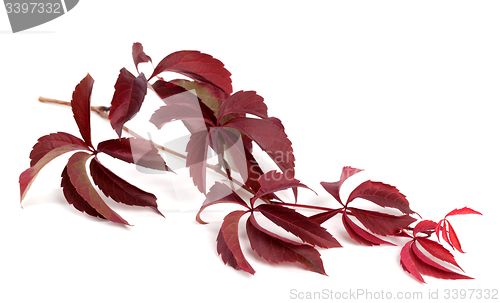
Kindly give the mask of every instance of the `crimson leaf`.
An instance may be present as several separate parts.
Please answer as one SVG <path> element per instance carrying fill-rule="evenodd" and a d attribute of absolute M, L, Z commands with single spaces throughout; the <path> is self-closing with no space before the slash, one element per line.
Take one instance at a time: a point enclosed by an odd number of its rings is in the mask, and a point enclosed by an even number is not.
<path fill-rule="evenodd" d="M 287 231 L 295 235 L 304 241 L 310 244 L 324 248 L 341 247 L 340 243 L 329 233 L 323 227 L 301 214 L 292 209 L 276 204 L 262 204 L 254 209 L 258 211 L 275 224 L 283 228 Z"/>
<path fill-rule="evenodd" d="M 61 175 L 62 180 L 61 181 L 61 186 L 63 189 L 63 193 L 65 197 L 69 204 L 74 206 L 78 210 L 86 213 L 91 216 L 98 217 L 103 219 L 107 219 L 100 214 L 78 193 L 76 189 L 71 182 L 69 176 L 67 172 L 67 167 L 66 165 Z"/>
<path fill-rule="evenodd" d="M 419 272 L 426 275 L 441 279 L 449 279 L 453 280 L 460 279 L 472 279 L 472 278 L 452 271 L 444 267 L 433 261 L 420 252 L 415 246 L 413 241 L 409 243 L 411 243 L 411 249 L 410 253 L 411 257 Z"/>
<path fill-rule="evenodd" d="M 481 215 L 483 214 L 479 212 L 472 209 L 468 207 L 464 207 L 460 209 L 456 209 L 454 210 L 449 212 L 445 217 L 446 218 L 449 216 L 459 215 L 472 214 L 477 214 Z"/>
<path fill-rule="evenodd" d="M 220 230 L 220 234 L 222 234 L 222 239 L 219 239 L 217 248 L 219 253 L 223 259 L 224 263 L 228 264 L 237 269 L 236 265 L 243 270 L 251 274 L 255 274 L 255 271 L 247 261 L 243 254 L 240 244 L 239 239 L 238 230 L 239 221 L 242 215 L 246 214 L 246 211 L 233 211 L 227 215 L 224 219 Z"/>
<path fill-rule="evenodd" d="M 224 68 L 224 64 L 218 60 L 207 54 L 202 53 L 198 51 L 179 51 L 170 54 L 160 61 L 154 70 L 149 80 L 155 76 L 163 72 L 168 71 L 179 73 L 196 80 L 204 82 L 217 86 L 228 94 L 232 94 L 231 73 Z"/>
<path fill-rule="evenodd" d="M 150 141 L 140 138 L 122 138 L 118 139 L 112 139 L 100 142 L 97 147 L 97 151 L 104 153 L 128 163 L 133 163 L 147 168 L 164 171 L 169 169 L 164 160 Z"/>
<path fill-rule="evenodd" d="M 425 283 L 425 281 L 419 271 L 416 264 L 412 253 L 412 249 L 413 241 L 409 241 L 411 242 L 406 243 L 402 249 L 400 255 L 400 262 L 404 270 L 405 270 L 420 281 L 420 282 Z"/>
<path fill-rule="evenodd" d="M 344 211 L 342 218 L 343 224 L 350 237 L 357 242 L 368 246 L 386 244 L 394 245 L 393 243 L 383 240 L 366 231 L 354 223 L 348 216 Z"/>
<path fill-rule="evenodd" d="M 380 206 L 385 207 L 389 207 L 399 209 L 402 213 L 409 214 L 416 213 L 409 208 L 409 203 L 406 198 L 403 194 L 399 192 L 396 187 L 384 183 L 378 182 L 374 182 L 369 180 L 362 183 L 352 191 L 346 203 L 347 204 L 357 198 L 362 198 L 370 201 Z"/>
<path fill-rule="evenodd" d="M 417 242 L 428 252 L 435 257 L 439 259 L 454 265 L 455 266 L 461 269 L 462 269 L 458 264 L 455 259 L 453 255 L 445 248 L 440 244 L 434 241 L 421 237 L 417 237 Z"/>
<path fill-rule="evenodd" d="M 90 110 L 91 112 L 90 103 L 92 90 L 94 82 L 93 78 L 88 74 L 77 86 L 76 86 L 72 96 L 71 107 L 73 112 L 74 118 L 76 122 L 83 139 L 87 144 L 88 146 L 92 147 L 91 137 L 90 118 Z"/>
<path fill-rule="evenodd" d="M 349 207 L 350 212 L 368 229 L 374 233 L 385 236 L 390 235 L 395 235 L 401 230 L 405 229 L 412 223 L 417 220 L 407 215 L 397 216 L 378 212 Z"/>
<path fill-rule="evenodd" d="M 311 246 L 306 244 L 301 244 L 277 235 L 266 230 L 259 225 L 255 219 L 253 214 L 251 214 L 246 225 L 247 234 L 252 248 L 260 256 L 267 260 L 275 263 L 286 262 L 298 262 L 302 264 L 311 271 L 326 275 L 319 252 Z"/>
<path fill-rule="evenodd" d="M 95 158 L 93 158 L 90 163 L 89 167 L 92 178 L 96 184 L 107 197 L 110 197 L 114 200 L 128 205 L 150 207 L 158 213 L 163 216 L 163 215 L 158 209 L 156 201 L 156 196 L 150 193 L 144 191 L 129 183 L 116 175 L 103 165 Z"/>
<path fill-rule="evenodd" d="M 413 232 L 413 236 L 416 237 L 418 233 L 423 232 L 428 234 L 429 236 L 430 232 L 434 231 L 437 224 L 436 222 L 429 220 L 425 220 L 420 222 L 414 227 Z"/>
<path fill-rule="evenodd" d="M 136 77 L 123 67 L 115 84 L 115 91 L 112 99 L 109 117 L 111 125 L 118 135 L 121 138 L 122 128 L 124 124 L 135 116 L 139 112 L 147 92 L 147 81 L 143 73 Z"/>

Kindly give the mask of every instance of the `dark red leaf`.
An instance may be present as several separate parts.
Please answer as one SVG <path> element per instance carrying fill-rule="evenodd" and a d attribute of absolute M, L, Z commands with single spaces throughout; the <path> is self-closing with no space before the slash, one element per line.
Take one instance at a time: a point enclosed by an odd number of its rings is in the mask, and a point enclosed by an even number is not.
<path fill-rule="evenodd" d="M 340 195 L 340 189 L 343 183 L 350 177 L 359 172 L 364 171 L 361 169 L 353 168 L 349 166 L 344 166 L 340 178 L 340 180 L 336 182 L 321 182 L 321 184 L 327 192 L 331 194 L 340 204 L 344 205 L 341 200 Z"/>
<path fill-rule="evenodd" d="M 202 224 L 208 224 L 201 219 L 201 212 L 206 208 L 212 205 L 223 203 L 231 203 L 242 206 L 249 209 L 248 205 L 230 188 L 226 185 L 217 181 L 210 189 L 206 197 L 206 198 L 196 216 L 196 221 Z"/>
<path fill-rule="evenodd" d="M 264 99 L 260 96 L 254 91 L 240 91 L 235 93 L 226 99 L 222 104 L 219 111 L 217 122 L 221 121 L 221 119 L 227 115 L 234 114 L 251 114 L 257 116 L 261 118 L 268 118 L 267 113 L 267 107 L 264 102 Z"/>
<path fill-rule="evenodd" d="M 317 224 L 321 224 L 325 222 L 336 215 L 345 210 L 342 208 L 338 208 L 340 209 L 334 209 L 327 211 L 322 212 L 309 217 L 310 220 L 316 222 Z"/>
<path fill-rule="evenodd" d="M 186 165 L 189 169 L 190 176 L 193 180 L 194 185 L 198 188 L 201 193 L 206 193 L 206 169 L 207 165 L 206 161 L 207 157 L 208 149 L 210 145 L 210 139 L 207 131 L 201 131 L 191 134 L 190 138 L 186 147 L 187 157 L 186 161 Z"/>
<path fill-rule="evenodd" d="M 89 169 L 95 184 L 100 188 L 104 195 L 111 198 L 117 202 L 123 203 L 128 205 L 137 206 L 150 207 L 158 213 L 163 216 L 163 215 L 158 209 L 156 201 L 157 199 L 155 195 L 144 191 L 122 179 L 108 169 L 95 158 L 93 158 L 90 163 Z"/>
<path fill-rule="evenodd" d="M 20 190 L 20 199 L 21 203 L 25 197 L 31 185 L 42 168 L 51 161 L 57 157 L 65 153 L 73 151 L 85 149 L 82 145 L 78 144 L 68 144 L 56 148 L 48 152 L 32 166 L 21 173 L 19 178 Z"/>
<path fill-rule="evenodd" d="M 421 275 L 419 271 L 412 255 L 412 246 L 414 242 L 414 240 L 413 240 L 409 242 L 405 244 L 405 245 L 402 249 L 400 255 L 400 262 L 403 268 L 418 280 L 423 283 L 425 283 L 425 281 Z"/>
<path fill-rule="evenodd" d="M 255 271 L 247 261 L 242 252 L 239 240 L 238 229 L 239 221 L 241 217 L 247 212 L 245 211 L 233 211 L 226 216 L 223 221 L 220 231 L 222 234 L 225 244 L 218 245 L 218 252 L 222 257 L 224 262 L 227 263 L 234 259 L 239 267 L 243 270 L 251 274 L 255 274 Z M 228 252 L 225 247 L 230 251 L 232 256 L 228 256 Z"/>
<path fill-rule="evenodd" d="M 90 106 L 92 89 L 93 87 L 94 81 L 88 73 L 87 76 L 76 86 L 72 96 L 71 107 L 72 107 L 73 115 L 83 139 L 87 144 L 88 146 L 92 147 L 91 137 L 90 114 L 91 108 Z"/>
<path fill-rule="evenodd" d="M 56 148 L 66 145 L 80 145 L 82 150 L 86 150 L 91 151 L 88 147 L 86 143 L 82 140 L 70 134 L 62 132 L 57 132 L 39 138 L 37 143 L 33 147 L 30 156 L 31 161 L 30 166 L 34 166 L 39 160 L 49 152 Z"/>
<path fill-rule="evenodd" d="M 479 212 L 467 207 L 464 207 L 460 209 L 456 209 L 448 213 L 445 217 L 446 218 L 449 216 L 458 215 L 473 214 L 477 214 L 481 215 L 483 214 Z"/>
<path fill-rule="evenodd" d="M 224 64 L 218 60 L 207 54 L 202 53 L 198 51 L 179 51 L 171 54 L 166 57 L 158 63 L 151 76 L 148 80 L 161 73 L 167 71 L 179 73 L 196 80 L 212 84 L 220 88 L 228 94 L 232 94 L 232 88 L 231 73 L 224 68 Z"/>
<path fill-rule="evenodd" d="M 169 170 L 169 169 L 164 160 L 150 141 L 140 138 L 121 138 L 119 139 L 113 139 L 100 142 L 97 147 L 97 152 L 102 152 L 120 160 L 142 166 L 147 168 L 164 171 Z"/>
<path fill-rule="evenodd" d="M 357 198 L 362 198 L 370 201 L 380 206 L 385 207 L 389 207 L 398 209 L 405 214 L 409 214 L 416 213 L 409 208 L 409 203 L 406 198 L 396 187 L 386 184 L 379 182 L 374 182 L 369 180 L 362 183 L 352 191 L 350 195 L 346 204 L 352 201 Z"/>
<path fill-rule="evenodd" d="M 419 232 L 424 232 L 429 233 L 435 231 L 435 230 L 437 223 L 433 221 L 429 220 L 425 220 L 420 222 L 414 227 L 413 232 L 413 236 L 416 237 Z"/>
<path fill-rule="evenodd" d="M 267 260 L 275 263 L 286 262 L 298 262 L 302 264 L 311 271 L 326 275 L 320 255 L 318 251 L 309 245 L 298 243 L 272 233 L 261 227 L 256 221 L 253 214 L 251 214 L 246 225 L 247 234 L 252 248 L 261 257 Z"/>
<path fill-rule="evenodd" d="M 340 243 L 325 229 L 307 217 L 299 213 L 292 209 L 276 204 L 262 204 L 255 208 L 256 211 L 260 211 L 264 216 L 277 225 L 289 232 L 295 235 L 304 241 L 310 244 L 324 248 L 341 247 Z"/>
<path fill-rule="evenodd" d="M 452 271 L 444 267 L 433 261 L 427 257 L 422 253 L 412 244 L 412 249 L 410 253 L 414 261 L 417 268 L 421 273 L 425 275 L 430 276 L 441 279 L 457 280 L 458 279 L 472 279 L 472 278 Z"/>
<path fill-rule="evenodd" d="M 101 215 L 105 218 L 113 222 L 129 225 L 127 221 L 126 221 L 109 207 L 102 199 L 93 186 L 88 176 L 86 169 L 86 161 L 93 155 L 83 152 L 77 152 L 69 158 L 67 166 L 67 173 L 72 184 L 79 195 L 93 208 Z"/>
<path fill-rule="evenodd" d="M 111 125 L 118 135 L 121 138 L 122 128 L 124 124 L 135 116 L 139 112 L 147 92 L 147 81 L 143 73 L 136 77 L 123 67 L 115 84 L 115 91 L 112 99 L 109 117 Z"/>
<path fill-rule="evenodd" d="M 138 68 L 138 64 L 140 63 L 149 62 L 147 61 L 152 62 L 151 58 L 149 56 L 144 53 L 142 44 L 140 43 L 134 43 L 132 47 L 132 55 L 135 66 L 137 70 L 137 72 L 139 72 Z"/>
<path fill-rule="evenodd" d="M 62 180 L 61 181 L 61 186 L 63 189 L 63 193 L 66 199 L 69 204 L 74 206 L 79 211 L 86 213 L 91 216 L 98 217 L 103 219 L 107 219 L 100 214 L 88 203 L 84 199 L 76 190 L 69 178 L 67 171 L 67 167 L 66 165 L 61 175 Z"/>
<path fill-rule="evenodd" d="M 406 229 L 410 224 L 417 220 L 407 215 L 397 216 L 373 211 L 365 210 L 351 207 L 348 208 L 355 217 L 369 230 L 376 234 L 382 235 L 384 236 L 397 234 L 400 230 Z"/>
<path fill-rule="evenodd" d="M 261 149 L 269 155 L 282 171 L 293 176 L 294 172 L 294 163 L 295 159 L 293 153 L 292 144 L 283 129 L 275 120 L 267 119 L 260 119 L 240 117 L 236 117 L 223 124 L 223 126 L 235 128 L 245 134 L 261 147 Z"/>
<path fill-rule="evenodd" d="M 252 205 L 259 198 L 266 195 L 291 188 L 295 188 L 300 187 L 306 188 L 312 190 L 289 174 L 284 174 L 274 170 L 266 173 L 260 176 L 258 180 L 261 186 L 256 194 L 251 199 Z"/>
<path fill-rule="evenodd" d="M 458 264 L 455 259 L 453 255 L 445 248 L 440 244 L 434 241 L 427 239 L 428 238 L 417 237 L 416 239 L 419 244 L 428 252 L 435 257 L 441 260 L 449 263 L 461 269 L 462 269 Z"/>
<path fill-rule="evenodd" d="M 350 219 L 345 212 L 342 217 L 343 224 L 350 237 L 357 242 L 364 245 L 370 246 L 383 244 L 387 244 L 394 245 L 394 244 L 381 239 L 373 235 L 361 228 L 357 225 Z"/>

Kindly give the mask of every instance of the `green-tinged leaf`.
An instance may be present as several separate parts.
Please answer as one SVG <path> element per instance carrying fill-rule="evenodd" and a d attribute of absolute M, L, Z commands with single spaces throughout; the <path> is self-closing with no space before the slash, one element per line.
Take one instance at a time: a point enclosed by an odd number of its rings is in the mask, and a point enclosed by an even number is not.
<path fill-rule="evenodd" d="M 246 223 L 247 234 L 252 248 L 260 257 L 275 263 L 288 262 L 298 262 L 302 264 L 311 271 L 326 275 L 321 258 L 320 253 L 313 247 L 309 245 L 299 243 L 275 234 L 261 227 L 255 219 L 252 213 Z"/>

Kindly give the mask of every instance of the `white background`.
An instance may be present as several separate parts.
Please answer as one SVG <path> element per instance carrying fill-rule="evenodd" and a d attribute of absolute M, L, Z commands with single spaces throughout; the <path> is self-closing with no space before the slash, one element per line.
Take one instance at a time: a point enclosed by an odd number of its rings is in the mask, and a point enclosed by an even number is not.
<path fill-rule="evenodd" d="M 373 293 L 422 292 L 424 300 L 437 289 L 442 299 L 447 289 L 498 289 L 498 210 L 499 162 L 500 4 L 494 1 L 303 1 L 82 1 L 71 11 L 56 20 L 26 31 L 12 35 L 6 12 L 0 11 L 0 97 L 2 104 L 2 197 L 0 204 L 0 302 L 177 302 L 181 299 L 226 302 L 281 302 L 292 301 L 291 289 L 301 292 L 368 290 Z M 141 42 L 155 63 L 176 50 L 198 50 L 222 60 L 232 75 L 234 91 L 254 90 L 264 97 L 270 114 L 281 119 L 295 151 L 297 178 L 317 192 L 299 191 L 301 204 L 337 205 L 318 183 L 338 181 L 343 165 L 366 169 L 361 177 L 392 184 L 408 197 L 411 207 L 425 219 L 438 220 L 455 208 L 469 206 L 485 214 L 450 218 L 467 254 L 454 253 L 458 262 L 474 280 L 448 281 L 424 277 L 428 284 L 420 284 L 399 266 L 399 251 L 405 241 L 395 241 L 399 246 L 363 247 L 352 242 L 335 219 L 325 225 L 345 248 L 320 250 L 328 277 L 307 271 L 297 264 L 274 265 L 258 258 L 242 238 L 245 254 L 257 273 L 253 276 L 224 265 L 216 253 L 215 240 L 224 212 L 208 211 L 203 218 L 212 222 L 204 227 L 194 221 L 195 211 L 204 200 L 181 170 L 179 176 L 143 174 L 128 166 L 123 176 L 133 176 L 133 183 L 156 194 L 165 219 L 147 209 L 110 205 L 134 226 L 123 227 L 84 215 L 65 202 L 60 186 L 60 173 L 68 157 L 52 161 L 40 174 L 20 207 L 18 175 L 29 166 L 29 152 L 39 137 L 60 130 L 79 136 L 70 108 L 37 103 L 38 96 L 70 100 L 74 87 L 88 72 L 95 80 L 92 105 L 109 105 L 119 71 L 123 66 L 135 73 L 131 55 L 132 42 Z M 92 115 L 93 142 L 116 137 L 106 121 Z M 130 125 L 145 126 L 149 117 L 139 115 Z M 161 104 L 152 98 L 147 99 L 152 109 Z M 356 184 L 347 182 L 343 197 Z"/>

